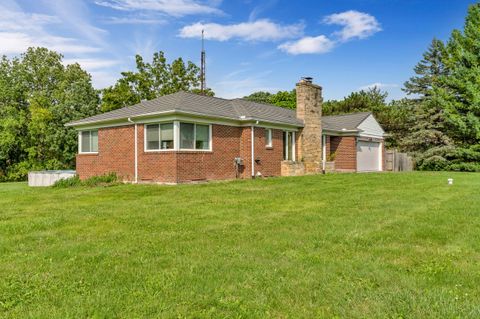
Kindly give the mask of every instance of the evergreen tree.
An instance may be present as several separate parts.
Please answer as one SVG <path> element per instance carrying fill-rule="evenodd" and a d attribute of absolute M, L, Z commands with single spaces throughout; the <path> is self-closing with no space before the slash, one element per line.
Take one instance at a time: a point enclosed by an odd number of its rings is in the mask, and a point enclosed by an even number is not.
<path fill-rule="evenodd" d="M 446 75 L 447 71 L 443 61 L 445 54 L 445 46 L 443 42 L 437 39 L 433 39 L 427 51 L 423 55 L 423 59 L 415 66 L 414 71 L 417 76 L 411 77 L 408 81 L 404 83 L 404 91 L 409 95 L 413 94 L 418 95 L 421 100 L 432 94 L 431 93 L 433 86 L 439 84 L 439 80 L 442 75 Z"/>
<path fill-rule="evenodd" d="M 448 70 L 448 74 L 442 75 L 439 80 L 439 84 L 433 87 L 432 94 L 442 110 L 445 118 L 445 127 L 444 132 L 453 140 L 454 148 L 444 151 L 443 157 L 449 162 L 444 168 L 456 170 L 480 171 L 480 155 L 479 151 L 480 137 L 480 4 L 475 4 L 470 6 L 463 31 L 454 30 L 445 48 L 444 64 Z"/>
<path fill-rule="evenodd" d="M 448 75 L 448 70 L 444 63 L 446 52 L 445 46 L 443 42 L 437 39 L 433 39 L 427 51 L 423 55 L 423 59 L 415 66 L 414 71 L 417 74 L 404 84 L 404 90 L 407 94 L 416 95 L 417 97 L 411 101 L 413 106 L 412 109 L 414 120 L 406 135 L 400 141 L 399 148 L 410 153 L 415 157 L 418 168 L 423 168 L 422 164 L 425 160 L 429 160 L 427 150 L 435 148 L 444 149 L 445 146 L 452 146 L 452 141 L 446 134 L 445 114 L 443 109 L 441 108 L 439 99 L 435 95 L 435 89 L 441 86 L 441 78 Z"/>

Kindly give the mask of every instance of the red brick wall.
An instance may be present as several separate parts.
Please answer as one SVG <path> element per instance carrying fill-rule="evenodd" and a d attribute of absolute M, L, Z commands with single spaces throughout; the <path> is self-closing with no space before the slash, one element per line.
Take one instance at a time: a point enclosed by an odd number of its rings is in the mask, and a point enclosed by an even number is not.
<path fill-rule="evenodd" d="M 329 161 L 329 157 L 331 153 L 331 147 L 330 136 L 327 135 L 325 138 L 325 147 L 326 153 L 325 151 L 326 160 Z"/>
<path fill-rule="evenodd" d="M 330 153 L 336 153 L 335 158 L 335 169 L 338 170 L 352 171 L 356 171 L 356 138 L 352 136 L 342 136 L 344 137 L 336 136 L 330 136 Z"/>
<path fill-rule="evenodd" d="M 99 150 L 98 154 L 77 154 L 76 159 L 76 170 L 81 179 L 83 179 L 98 175 L 114 172 L 123 180 L 129 181 L 134 179 L 134 126 L 122 126 L 102 129 L 98 130 L 98 146 Z"/>
<path fill-rule="evenodd" d="M 255 150 L 254 154 L 255 164 L 255 173 L 260 172 L 264 176 L 279 176 L 281 173 L 281 162 L 283 159 L 283 131 L 274 129 L 272 129 L 272 146 L 267 148 L 266 144 L 265 129 L 263 128 L 255 128 L 254 141 L 255 139 Z"/>
<path fill-rule="evenodd" d="M 241 173 L 241 177 L 244 178 L 250 178 L 251 176 L 251 128 L 249 127 L 243 127 L 245 128 L 241 128 L 240 137 L 240 143 L 239 148 L 240 152 L 239 156 L 243 159 L 244 163 L 243 169 Z"/>
<path fill-rule="evenodd" d="M 176 165 L 178 154 L 172 150 L 153 152 L 145 152 L 144 141 L 144 124 L 138 124 L 137 127 L 138 140 L 137 144 L 138 148 L 138 182 L 152 182 L 175 183 L 177 182 L 177 169 Z"/>
<path fill-rule="evenodd" d="M 236 127 L 220 125 L 212 125 L 212 151 L 170 151 L 144 152 L 144 124 L 137 125 L 138 133 L 138 181 L 164 182 L 169 183 L 204 180 L 235 179 L 236 173 L 233 158 L 241 156 L 244 160 L 244 166 L 239 173 L 241 178 L 251 178 L 251 127 Z M 134 181 L 134 126 L 128 126 L 99 129 L 99 153 L 94 155 L 81 154 L 77 155 L 77 172 L 82 179 L 115 171 L 124 181 Z M 255 159 L 260 159 L 255 165 L 255 172 L 259 171 L 265 176 L 280 176 L 281 164 L 283 156 L 283 136 L 281 130 L 272 130 L 273 144 L 271 148 L 266 148 L 265 132 L 263 128 L 255 128 Z"/>
<path fill-rule="evenodd" d="M 242 128 L 222 125 L 212 125 L 212 152 L 196 152 L 182 151 L 178 152 L 177 168 L 178 180 L 180 182 L 199 180 L 235 179 L 236 173 L 234 163 L 234 158 L 239 156 L 240 152 L 240 139 Z"/>

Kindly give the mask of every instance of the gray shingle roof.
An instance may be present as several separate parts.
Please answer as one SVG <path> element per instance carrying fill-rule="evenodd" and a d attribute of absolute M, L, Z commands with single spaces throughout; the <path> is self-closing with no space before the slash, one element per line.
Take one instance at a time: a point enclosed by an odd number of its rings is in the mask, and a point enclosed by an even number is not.
<path fill-rule="evenodd" d="M 73 121 L 67 124 L 69 126 L 74 126 L 126 119 L 130 117 L 141 116 L 165 112 L 182 112 L 229 119 L 241 121 L 250 119 L 297 126 L 303 126 L 303 121 L 297 119 L 294 111 L 266 104 L 257 103 L 241 99 L 230 100 L 214 97 L 205 96 L 184 92 L 179 92 L 147 101 L 142 101 L 141 103 L 79 120 Z"/>
<path fill-rule="evenodd" d="M 370 112 L 362 112 L 358 113 L 355 113 L 339 115 L 327 116 L 322 116 L 322 128 L 325 130 L 335 131 L 350 130 L 358 130 L 358 126 L 370 115 L 373 114 Z"/>
<path fill-rule="evenodd" d="M 241 121 L 242 120 L 257 120 L 275 123 L 292 125 L 302 127 L 304 122 L 296 118 L 296 111 L 272 105 L 254 102 L 242 99 L 235 99 L 231 100 L 214 97 L 204 96 L 186 92 L 178 92 L 148 101 L 144 101 L 132 106 L 119 109 L 68 123 L 67 126 L 74 126 L 106 122 L 110 121 L 128 119 L 126 118 L 166 112 L 182 112 Z M 322 126 L 324 130 L 336 131 L 349 130 L 358 130 L 358 126 L 372 113 L 368 112 L 363 112 L 343 115 L 325 116 L 322 117 Z"/>

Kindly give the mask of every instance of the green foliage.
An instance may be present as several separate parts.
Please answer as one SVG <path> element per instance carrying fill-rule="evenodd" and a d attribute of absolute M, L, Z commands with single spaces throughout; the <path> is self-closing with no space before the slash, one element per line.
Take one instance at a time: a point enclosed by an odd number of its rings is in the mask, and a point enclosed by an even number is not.
<path fill-rule="evenodd" d="M 414 70 L 418 75 L 405 84 L 405 92 L 419 95 L 415 108 L 416 121 L 410 132 L 403 141 L 406 149 L 415 155 L 418 169 L 440 169 L 470 171 L 477 171 L 479 167 L 478 162 L 478 151 L 477 147 L 480 143 L 480 4 L 475 4 L 470 6 L 463 31 L 454 30 L 445 46 L 439 39 L 433 41 L 428 51 L 424 54 L 424 58 Z"/>
<path fill-rule="evenodd" d="M 181 91 L 187 91 L 196 93 L 200 93 L 199 85 L 200 73 L 199 67 L 189 61 L 185 64 L 182 58 L 178 58 L 169 64 L 166 59 L 162 51 L 154 53 L 152 63 L 146 63 L 140 55 L 136 55 L 136 71 L 121 72 L 122 77 L 118 80 L 116 84 L 103 90 L 101 108 L 103 112 L 109 111 L 138 103 L 142 100 L 150 100 L 165 95 Z M 205 95 L 213 96 L 214 92 L 210 89 L 206 89 Z"/>
<path fill-rule="evenodd" d="M 0 183 L 0 318 L 11 318 L 292 318 L 479 318 L 479 286 L 480 173 L 409 172 L 400 174 L 332 174 L 172 186 L 160 185 L 121 185 L 114 187 L 30 188 L 24 183 Z M 454 178 L 453 186 L 447 184 L 447 178 Z"/>
<path fill-rule="evenodd" d="M 244 97 L 244 99 L 255 102 L 275 105 L 286 108 L 291 109 L 296 109 L 296 90 L 291 91 L 279 91 L 274 94 L 267 92 L 259 91 L 261 92 L 255 92 L 249 95 Z"/>
<path fill-rule="evenodd" d="M 407 132 L 412 121 L 411 111 L 412 107 L 408 100 L 393 101 L 388 104 L 386 100 L 388 96 L 387 92 L 383 92 L 379 88 L 375 87 L 370 89 L 353 92 L 342 100 L 332 100 L 324 102 L 322 112 L 324 116 L 360 112 L 372 112 L 375 117 L 387 134 L 386 141 L 386 148 L 398 147 L 402 138 Z"/>
<path fill-rule="evenodd" d="M 0 63 L 0 180 L 23 180 L 30 169 L 60 169 L 71 168 L 74 164 L 77 147 L 77 135 L 74 129 L 65 127 L 64 124 L 70 121 L 97 114 L 99 101 L 98 93 L 93 88 L 90 75 L 81 69 L 78 64 L 64 66 L 62 62 L 62 55 L 44 48 L 29 48 L 27 52 L 18 57 L 10 59 L 4 56 Z"/>
<path fill-rule="evenodd" d="M 109 186 L 116 185 L 119 181 L 116 173 L 112 172 L 106 174 L 97 176 L 93 176 L 83 181 L 76 175 L 72 177 L 56 181 L 52 187 L 59 188 L 64 188 L 82 186 L 94 187 L 95 186 Z"/>
<path fill-rule="evenodd" d="M 61 179 L 56 181 L 52 187 L 57 188 L 65 188 L 81 186 L 82 184 L 82 182 L 77 174 L 75 176 L 68 178 Z"/>
<path fill-rule="evenodd" d="M 332 100 L 324 102 L 322 112 L 323 115 L 330 115 L 343 114 L 368 111 L 375 113 L 385 108 L 386 104 L 386 99 L 389 93 L 381 91 L 379 88 L 375 87 L 370 89 L 353 92 L 342 100 Z"/>
<path fill-rule="evenodd" d="M 417 95 L 418 98 L 422 99 L 430 96 L 433 87 L 439 85 L 441 76 L 447 75 L 448 71 L 444 64 L 445 46 L 443 42 L 434 38 L 431 43 L 427 51 L 423 55 L 423 59 L 415 66 L 414 71 L 416 76 L 411 77 L 408 81 L 404 83 L 404 91 L 410 95 Z"/>
<path fill-rule="evenodd" d="M 118 182 L 118 178 L 116 174 L 117 173 L 112 172 L 106 174 L 97 176 L 93 176 L 83 181 L 82 180 L 82 185 L 93 187 L 91 186 L 106 186 L 110 185 L 115 184 Z"/>

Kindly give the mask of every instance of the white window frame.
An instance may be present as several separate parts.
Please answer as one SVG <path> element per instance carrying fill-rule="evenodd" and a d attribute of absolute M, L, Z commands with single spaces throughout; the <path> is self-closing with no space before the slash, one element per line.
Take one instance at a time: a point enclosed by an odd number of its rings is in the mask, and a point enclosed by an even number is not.
<path fill-rule="evenodd" d="M 173 122 L 171 121 L 158 122 L 146 123 L 144 125 L 144 152 L 152 153 L 153 152 L 168 152 L 177 151 L 200 152 L 211 152 L 213 148 L 212 147 L 212 124 L 199 122 L 186 121 L 182 121 L 175 120 L 173 123 L 174 145 L 173 149 L 161 149 L 151 150 L 147 149 L 147 125 L 154 125 L 169 124 Z M 194 149 L 188 149 L 180 148 L 180 123 L 194 124 Z M 209 132 L 209 149 L 196 149 L 196 125 L 203 125 L 208 126 Z"/>
<path fill-rule="evenodd" d="M 198 122 L 180 121 L 178 121 L 178 137 L 180 138 L 180 125 L 181 123 L 190 124 L 194 124 L 194 147 L 195 148 L 191 149 L 180 148 L 180 139 L 178 141 L 178 150 L 181 151 L 186 151 L 207 152 L 212 151 L 212 125 Z M 196 149 L 196 128 L 197 124 L 200 125 L 204 126 L 208 126 L 209 132 L 209 148 L 207 149 Z"/>
<path fill-rule="evenodd" d="M 291 161 L 295 162 L 296 160 L 296 136 L 295 131 L 283 131 L 287 134 L 285 134 L 285 138 L 283 139 L 284 147 L 284 151 L 288 156 L 288 134 L 292 134 L 292 146 L 291 144 L 292 150 L 292 158 L 290 159 L 285 159 L 283 160 Z"/>
<path fill-rule="evenodd" d="M 265 144 L 266 148 L 272 148 L 273 146 L 273 134 L 272 129 L 268 128 L 265 128 L 266 136 L 266 142 Z"/>
<path fill-rule="evenodd" d="M 144 152 L 168 152 L 175 151 L 177 148 L 176 142 L 177 138 L 176 136 L 176 132 L 175 132 L 177 128 L 175 124 L 175 121 L 165 121 L 167 122 L 162 122 L 148 123 L 144 124 Z M 174 147 L 170 149 L 160 149 L 162 148 L 156 149 L 147 149 L 147 126 L 152 125 L 159 125 L 159 148 L 160 146 L 160 142 L 161 142 L 160 138 L 161 132 L 160 125 L 162 125 L 163 124 L 173 124 L 173 129 Z"/>
<path fill-rule="evenodd" d="M 78 153 L 81 154 L 98 154 L 99 145 L 98 141 L 98 129 L 90 129 L 88 130 L 82 130 L 78 132 Z M 82 149 L 82 133 L 85 132 L 89 132 L 91 137 L 91 132 L 95 132 L 96 131 L 97 133 L 97 151 L 91 152 L 93 151 L 87 152 L 83 152 Z"/>

